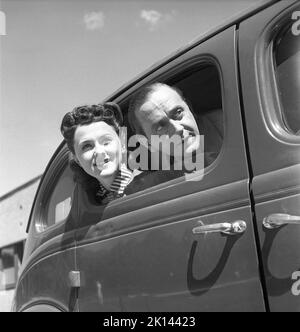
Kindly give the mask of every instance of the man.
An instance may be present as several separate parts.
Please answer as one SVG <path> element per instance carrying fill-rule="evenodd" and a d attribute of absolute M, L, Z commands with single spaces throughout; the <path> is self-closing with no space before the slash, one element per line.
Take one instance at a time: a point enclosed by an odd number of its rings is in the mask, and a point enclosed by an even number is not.
<path fill-rule="evenodd" d="M 178 90 L 163 83 L 155 83 L 141 89 L 132 99 L 129 106 L 128 117 L 130 125 L 136 135 L 144 135 L 147 139 L 148 144 L 147 148 L 151 151 L 151 162 L 149 166 L 150 171 L 159 170 L 155 174 L 151 174 L 151 180 L 149 186 L 181 176 L 203 168 L 203 153 L 201 153 L 201 145 L 200 135 L 197 123 L 190 108 Z M 196 158 L 196 162 L 192 161 Z"/>

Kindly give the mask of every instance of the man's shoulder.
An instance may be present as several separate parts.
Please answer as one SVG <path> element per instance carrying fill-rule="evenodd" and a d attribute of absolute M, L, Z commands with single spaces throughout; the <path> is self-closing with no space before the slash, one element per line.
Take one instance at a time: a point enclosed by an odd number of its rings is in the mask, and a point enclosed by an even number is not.
<path fill-rule="evenodd" d="M 184 172 L 180 171 L 160 170 L 152 170 L 148 171 L 143 171 L 138 174 L 135 175 L 133 180 L 132 181 L 128 186 L 126 189 L 126 193 L 127 195 L 132 194 L 136 192 L 141 191 L 146 189 L 160 184 L 174 179 L 184 175 Z"/>

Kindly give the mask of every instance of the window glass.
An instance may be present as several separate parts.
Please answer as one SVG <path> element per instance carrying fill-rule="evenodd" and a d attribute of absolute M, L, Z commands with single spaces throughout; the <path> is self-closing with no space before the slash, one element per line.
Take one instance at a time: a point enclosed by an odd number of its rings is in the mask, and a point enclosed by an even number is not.
<path fill-rule="evenodd" d="M 293 25 L 291 22 L 280 34 L 276 40 L 274 49 L 275 67 L 280 99 L 282 106 L 282 116 L 286 127 L 293 133 L 299 135 L 300 133 L 300 36 L 293 33 Z"/>
<path fill-rule="evenodd" d="M 17 280 L 18 276 L 18 272 L 21 264 L 23 254 L 24 246 L 23 241 L 13 245 L 0 249 L 0 290 L 5 290 L 10 289 L 15 287 Z"/>
<path fill-rule="evenodd" d="M 45 196 L 50 198 L 46 200 L 46 207 L 42 216 L 38 221 L 37 225 L 37 230 L 40 232 L 51 226 L 66 220 L 70 212 L 72 204 L 73 196 L 73 192 L 75 187 L 75 183 L 73 177 L 73 173 L 70 169 L 69 165 L 67 165 L 57 178 L 53 186 L 49 196 L 47 195 Z"/>

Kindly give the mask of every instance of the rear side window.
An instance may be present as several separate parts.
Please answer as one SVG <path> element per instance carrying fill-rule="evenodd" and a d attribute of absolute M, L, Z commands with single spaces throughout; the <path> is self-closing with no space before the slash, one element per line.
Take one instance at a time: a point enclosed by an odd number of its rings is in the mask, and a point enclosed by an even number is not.
<path fill-rule="evenodd" d="M 64 221 L 68 216 L 71 209 L 72 203 L 72 194 L 74 187 L 73 175 L 70 171 L 69 167 L 66 167 L 59 177 L 54 188 L 48 203 L 47 210 L 47 225 L 50 226 L 57 223 Z"/>
<path fill-rule="evenodd" d="M 15 288 L 17 282 L 18 274 L 22 259 L 23 255 L 24 246 L 24 242 L 22 241 L 15 244 L 6 247 L 0 248 L 0 290 L 6 290 Z"/>
<path fill-rule="evenodd" d="M 52 226 L 65 221 L 70 213 L 73 202 L 73 193 L 75 188 L 74 175 L 66 159 L 63 167 L 59 166 L 50 171 L 51 175 L 48 183 L 43 191 L 42 196 L 43 196 L 41 201 L 39 215 L 36 219 L 36 231 L 41 232 Z"/>
<path fill-rule="evenodd" d="M 275 41 L 274 54 L 275 69 L 279 95 L 281 104 L 282 116 L 284 123 L 287 129 L 294 134 L 300 135 L 300 36 L 295 33 L 294 25 L 294 21 L 291 21 L 281 32 Z"/>

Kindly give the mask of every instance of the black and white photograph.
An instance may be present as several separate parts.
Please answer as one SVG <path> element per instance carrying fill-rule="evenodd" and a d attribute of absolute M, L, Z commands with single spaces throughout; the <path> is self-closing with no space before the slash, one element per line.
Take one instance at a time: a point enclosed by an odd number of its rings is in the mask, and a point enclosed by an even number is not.
<path fill-rule="evenodd" d="M 300 0 L 0 0 L 0 312 L 98 312 L 98 328 L 201 327 L 200 312 L 300 312 Z"/>

